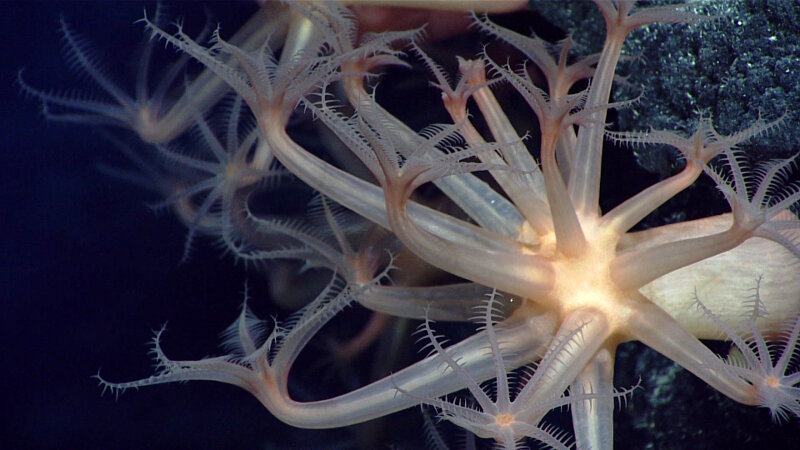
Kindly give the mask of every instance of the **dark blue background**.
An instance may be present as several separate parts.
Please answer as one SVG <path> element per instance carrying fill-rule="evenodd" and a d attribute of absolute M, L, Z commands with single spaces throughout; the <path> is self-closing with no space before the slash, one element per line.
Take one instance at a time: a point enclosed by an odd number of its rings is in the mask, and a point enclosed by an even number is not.
<path fill-rule="evenodd" d="M 140 190 L 99 173 L 96 163 L 124 164 L 113 149 L 92 128 L 44 121 L 38 101 L 22 97 L 15 82 L 18 69 L 25 67 L 25 80 L 37 87 L 60 91 L 97 89 L 82 78 L 66 71 L 58 27 L 61 12 L 73 28 L 93 41 L 107 67 L 129 90 L 133 83 L 123 75 L 135 73 L 135 51 L 143 36 L 142 25 L 132 23 L 144 14 L 141 2 L 2 2 L 0 8 L 4 41 L 0 47 L 2 100 L 0 186 L 0 244 L 2 363 L 2 416 L 0 448 L 75 449 L 126 448 L 262 448 L 266 441 L 281 442 L 283 437 L 274 433 L 276 422 L 252 396 L 238 389 L 206 382 L 160 387 L 123 394 L 118 400 L 107 394 L 103 397 L 92 376 L 99 368 L 108 379 L 121 381 L 150 375 L 153 363 L 148 354 L 151 331 L 169 320 L 164 346 L 175 357 L 198 358 L 217 351 L 217 334 L 235 319 L 246 274 L 203 243 L 189 263 L 179 266 L 185 230 L 168 215 L 156 216 L 144 203 L 155 199 Z M 244 3 L 215 12 L 220 20 L 241 21 L 255 6 Z M 203 21 L 202 5 L 180 4 L 173 11 Z"/>

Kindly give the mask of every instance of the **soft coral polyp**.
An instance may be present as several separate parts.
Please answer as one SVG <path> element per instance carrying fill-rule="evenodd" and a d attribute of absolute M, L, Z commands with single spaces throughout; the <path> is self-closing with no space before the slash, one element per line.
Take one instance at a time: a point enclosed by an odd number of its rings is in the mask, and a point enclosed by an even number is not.
<path fill-rule="evenodd" d="M 614 356 L 618 344 L 636 339 L 667 356 L 737 402 L 768 407 L 777 419 L 800 414 L 800 375 L 791 367 L 800 335 L 799 221 L 788 209 L 800 199 L 800 190 L 788 180 L 795 160 L 772 163 L 750 170 L 738 147 L 781 123 L 758 121 L 746 130 L 725 137 L 702 117 L 693 135 L 661 130 L 622 133 L 606 131 L 608 111 L 632 102 L 609 102 L 624 39 L 633 29 L 657 23 L 695 24 L 703 19 L 683 5 L 636 9 L 633 0 L 595 0 L 608 28 L 602 52 L 570 63 L 571 40 L 561 43 L 554 58 L 549 43 L 504 29 L 483 16 L 472 15 L 479 29 L 518 48 L 545 75 L 547 87 L 535 83 L 526 67 L 515 68 L 484 53 L 476 60 L 459 59 L 461 77 L 452 85 L 443 69 L 418 46 L 419 31 L 360 35 L 351 11 L 334 3 L 292 2 L 284 48 L 279 50 L 273 40 L 245 48 L 223 40 L 217 30 L 206 47 L 179 30 L 173 35 L 145 17 L 148 32 L 199 61 L 229 86 L 255 117 L 260 135 L 247 137 L 245 148 L 238 148 L 238 113 L 229 121 L 227 150 L 213 135 L 200 112 L 193 118 L 212 146 L 200 160 L 161 148 L 165 155 L 209 174 L 213 180 L 198 186 L 212 190 L 200 203 L 189 236 L 211 209 L 222 217 L 223 236 L 237 236 L 228 249 L 251 262 L 290 258 L 333 273 L 317 298 L 282 325 L 275 321 L 268 334 L 246 306 L 227 334 L 233 354 L 196 361 L 171 361 L 155 341 L 159 372 L 150 378 L 126 383 L 101 382 L 113 390 L 187 380 L 213 380 L 236 385 L 255 395 L 271 413 L 291 425 L 309 428 L 339 427 L 371 420 L 424 402 L 438 408 L 442 418 L 513 449 L 528 437 L 558 448 L 570 445 L 564 434 L 540 423 L 549 409 L 571 406 L 577 448 L 610 448 L 613 444 L 613 402 L 631 392 L 613 389 Z M 288 377 L 300 352 L 331 318 L 353 302 L 390 315 L 426 320 L 423 329 L 433 354 L 398 372 L 340 396 L 311 402 L 297 401 L 289 390 Z M 417 133 L 381 105 L 369 80 L 379 66 L 407 65 L 397 47 L 408 44 L 433 74 L 452 124 L 434 124 Z M 627 145 L 663 144 L 679 152 L 685 161 L 684 170 L 647 188 L 611 210 L 602 212 L 599 201 L 602 154 L 605 138 Z M 274 156 L 290 173 L 321 194 L 325 224 L 259 217 L 248 201 L 270 169 L 265 161 Z M 632 232 L 643 218 L 696 181 L 705 171 L 731 204 L 731 214 Z M 308 110 L 361 162 L 335 164 L 302 146 L 287 129 L 294 111 Z M 402 247 L 437 270 L 418 269 L 460 278 L 459 283 L 425 287 L 387 279 L 398 257 L 381 267 L 379 255 Z M 519 133 L 492 91 L 498 83 L 509 83 L 523 99 L 538 130 L 539 162 L 526 145 L 534 139 Z M 466 322 L 476 306 L 483 313 L 480 330 L 448 348 L 433 331 L 429 318 Z M 756 303 L 770 314 L 754 314 L 743 337 L 725 324 L 740 314 L 756 274 L 760 276 Z M 457 215 L 426 205 L 417 192 L 428 183 L 461 210 Z M 698 339 L 713 337 L 720 326 L 737 350 L 723 361 Z M 331 212 L 333 201 L 363 217 L 361 226 L 348 226 Z M 467 387 L 480 411 L 438 398 Z M 508 374 L 521 366 L 530 368 L 512 392 Z M 488 130 L 479 133 L 478 113 L 467 113 L 473 100 Z M 782 344 L 780 357 L 764 336 L 775 336 Z M 382 239 L 370 239 L 373 225 L 388 230 Z M 498 319 L 499 291 L 505 293 L 504 320 Z M 60 100 L 27 88 L 47 105 Z M 480 384 L 494 379 L 494 401 Z M 690 306 L 696 297 L 704 298 L 703 314 Z M 147 141 L 153 141 L 134 124 L 121 120 Z M 251 158 L 250 144 L 261 143 Z M 350 247 L 354 239 L 369 244 Z M 62 99 L 64 107 L 81 108 Z"/>

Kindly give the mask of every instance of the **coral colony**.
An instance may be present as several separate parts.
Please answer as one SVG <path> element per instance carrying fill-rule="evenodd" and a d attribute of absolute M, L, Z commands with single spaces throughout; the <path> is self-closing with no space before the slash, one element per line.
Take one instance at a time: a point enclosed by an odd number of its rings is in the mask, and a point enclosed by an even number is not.
<path fill-rule="evenodd" d="M 800 414 L 800 372 L 796 369 L 800 336 L 800 223 L 790 209 L 800 198 L 794 178 L 795 157 L 752 164 L 745 145 L 789 125 L 785 116 L 755 119 L 747 128 L 725 135 L 709 117 L 698 111 L 693 132 L 659 129 L 612 131 L 609 112 L 659 98 L 610 99 L 613 85 L 627 82 L 619 73 L 624 39 L 634 30 L 654 26 L 691 26 L 716 19 L 683 5 L 647 7 L 630 0 L 594 0 L 606 27 L 601 52 L 578 56 L 569 38 L 554 43 L 502 27 L 485 14 L 504 4 L 478 1 L 446 4 L 489 41 L 502 41 L 516 49 L 516 61 L 487 52 L 446 61 L 426 51 L 426 30 L 362 32 L 358 11 L 328 1 L 267 4 L 235 36 L 224 38 L 212 27 L 192 35 L 157 11 L 141 19 L 151 43 L 144 55 L 134 95 L 112 82 L 78 34 L 61 21 L 70 65 L 89 76 L 105 100 L 56 94 L 32 86 L 20 75 L 22 90 L 40 101 L 49 119 L 132 130 L 144 148 L 121 147 L 134 170 L 108 170 L 156 192 L 187 228 L 184 259 L 201 236 L 217 242 L 230 259 L 270 271 L 282 266 L 326 274 L 313 299 L 287 317 L 259 320 L 250 307 L 263 299 L 250 293 L 234 323 L 224 333 L 225 355 L 190 361 L 173 359 L 161 349 L 158 332 L 152 343 L 158 369 L 147 379 L 117 383 L 97 375 L 104 390 L 116 392 L 164 383 L 209 380 L 235 385 L 256 397 L 272 415 L 297 428 L 342 428 L 423 404 L 430 446 L 442 445 L 437 422 L 449 422 L 466 431 L 470 444 L 478 437 L 506 449 L 543 445 L 555 448 L 612 448 L 614 410 L 642 386 L 613 386 L 615 354 L 619 344 L 636 340 L 668 357 L 735 402 L 767 408 L 775 421 L 794 421 Z M 311 401 L 299 399 L 290 387 L 299 355 L 327 323 L 355 303 L 371 312 L 365 321 L 350 324 L 352 338 L 336 347 L 337 356 L 356 359 L 400 319 L 418 322 L 418 332 L 405 334 L 426 349 L 419 360 L 342 394 Z M 628 149 L 657 145 L 680 156 L 680 169 L 607 210 L 600 209 L 600 176 L 625 176 L 601 167 L 606 143 Z M 414 130 L 380 103 L 383 71 L 412 64 L 426 68 L 430 84 L 438 90 L 450 119 Z M 712 181 L 729 205 L 729 213 L 640 230 L 640 221 L 701 178 Z M 271 192 L 302 183 L 316 194 L 303 217 L 281 215 L 280 208 L 266 208 Z M 157 43 L 176 51 L 176 62 L 150 83 L 149 50 Z M 327 132 L 317 149 L 291 133 L 292 124 L 304 120 Z M 552 409 L 570 411 L 573 430 L 565 430 L 544 419 Z M 730 349 L 718 355 L 699 339 L 728 340 Z M 457 322 L 470 333 L 451 343 L 443 336 Z M 505 106 L 498 89 L 515 90 L 517 111 Z M 192 59 L 204 66 L 201 73 L 185 75 L 184 66 Z M 302 287 L 289 285 L 272 292 L 285 296 Z M 457 61 L 457 75 L 442 68 Z"/>

